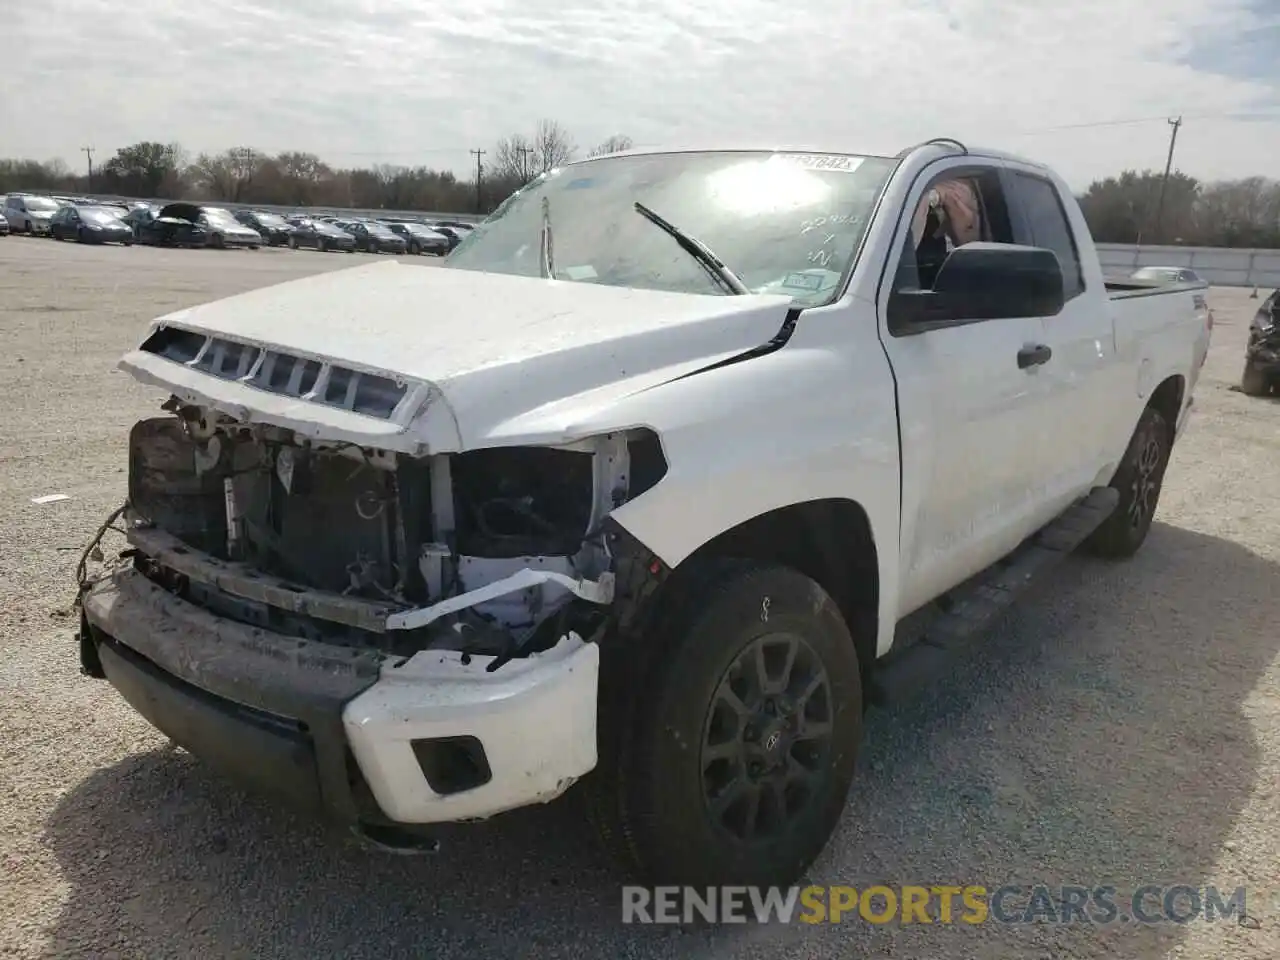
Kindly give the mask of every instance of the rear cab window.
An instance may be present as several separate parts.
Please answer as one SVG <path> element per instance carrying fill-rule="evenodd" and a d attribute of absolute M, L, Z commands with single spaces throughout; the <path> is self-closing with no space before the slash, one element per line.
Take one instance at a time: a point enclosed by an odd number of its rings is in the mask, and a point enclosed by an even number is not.
<path fill-rule="evenodd" d="M 1007 171 L 1007 179 L 1010 194 L 1022 215 L 1022 222 L 1015 224 L 1015 242 L 1052 250 L 1057 256 L 1063 272 L 1064 294 L 1068 301 L 1084 291 L 1085 285 L 1078 247 L 1057 187 L 1048 179 L 1019 171 Z"/>

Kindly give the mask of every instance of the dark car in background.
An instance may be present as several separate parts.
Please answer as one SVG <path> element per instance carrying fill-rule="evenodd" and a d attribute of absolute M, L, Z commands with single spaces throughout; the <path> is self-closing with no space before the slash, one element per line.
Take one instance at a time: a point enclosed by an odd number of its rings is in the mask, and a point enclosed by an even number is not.
<path fill-rule="evenodd" d="M 218 207 L 205 207 L 189 203 L 170 203 L 137 222 L 136 233 L 138 241 L 154 245 L 197 247 L 210 246 L 219 248 L 234 247 L 257 249 L 263 241 L 258 233 L 239 223 L 229 211 Z"/>
<path fill-rule="evenodd" d="M 159 246 L 179 246 L 194 247 L 206 245 L 210 236 L 201 221 L 201 211 L 199 206 L 187 203 L 172 203 L 158 209 L 136 210 L 129 216 L 137 216 L 134 221 L 135 237 L 141 243 Z"/>
<path fill-rule="evenodd" d="M 294 229 L 282 215 L 264 211 L 241 210 L 235 213 L 235 219 L 243 225 L 257 232 L 267 245 L 272 246 L 287 244 Z"/>
<path fill-rule="evenodd" d="M 123 222 L 130 227 L 133 232 L 135 239 L 139 239 L 142 226 L 156 218 L 159 208 L 149 203 L 139 203 L 131 206 L 127 213 L 122 217 Z"/>
<path fill-rule="evenodd" d="M 402 237 L 406 241 L 408 254 L 422 254 L 445 255 L 453 248 L 450 239 L 442 233 L 421 223 L 406 221 L 389 221 L 384 223 L 388 229 Z"/>
<path fill-rule="evenodd" d="M 115 207 L 89 205 L 85 206 L 65 206 L 54 214 L 50 221 L 49 233 L 56 241 L 75 240 L 81 243 L 108 243 L 113 242 L 131 245 L 134 241 L 134 229 L 122 219 L 123 211 Z"/>
<path fill-rule="evenodd" d="M 449 245 L 449 251 L 451 251 L 469 234 L 465 229 L 441 223 L 429 223 L 427 228 L 442 234 L 448 239 Z"/>
<path fill-rule="evenodd" d="M 337 224 L 344 230 L 353 236 L 357 249 L 372 253 L 404 254 L 409 249 L 406 238 L 391 230 L 389 226 L 375 221 L 347 221 Z"/>
<path fill-rule="evenodd" d="M 297 217 L 287 220 L 293 229 L 288 241 L 290 248 L 310 247 L 324 253 L 330 250 L 341 250 L 353 254 L 357 246 L 352 235 L 333 224 L 318 218 Z"/>
<path fill-rule="evenodd" d="M 1280 290 L 1276 290 L 1262 303 L 1251 322 L 1246 347 L 1245 364 L 1241 380 L 1241 391 L 1250 396 L 1265 396 L 1280 386 Z"/>

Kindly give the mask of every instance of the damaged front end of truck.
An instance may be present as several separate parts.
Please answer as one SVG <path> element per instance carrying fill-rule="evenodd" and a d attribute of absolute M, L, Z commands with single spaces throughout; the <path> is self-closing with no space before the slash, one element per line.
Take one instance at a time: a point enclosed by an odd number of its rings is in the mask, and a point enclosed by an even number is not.
<path fill-rule="evenodd" d="M 633 428 L 560 445 L 504 446 L 439 454 L 400 433 L 385 445 L 353 435 L 350 418 L 406 424 L 440 401 L 428 387 L 328 360 L 162 325 L 122 365 L 140 379 L 176 389 L 159 416 L 136 422 L 129 435 L 128 498 L 115 526 L 129 542 L 108 570 L 90 578 L 82 565 L 80 653 L 84 673 L 108 679 L 159 730 L 214 765 L 355 823 L 404 825 L 476 818 L 556 796 L 595 765 L 597 642 L 629 608 L 622 584 L 657 575 L 661 565 L 609 520 L 612 511 L 656 484 L 667 469 L 657 435 Z M 291 406 L 255 410 L 198 389 L 200 376 L 262 393 Z M 182 370 L 157 376 L 160 360 Z"/>

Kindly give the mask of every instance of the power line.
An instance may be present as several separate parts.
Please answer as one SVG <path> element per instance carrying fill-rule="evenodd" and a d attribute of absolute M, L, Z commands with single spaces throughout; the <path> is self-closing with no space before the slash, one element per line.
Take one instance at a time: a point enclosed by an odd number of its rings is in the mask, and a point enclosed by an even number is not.
<path fill-rule="evenodd" d="M 1010 132 L 1005 135 L 1020 136 L 1063 131 L 1143 124 L 1161 122 L 1170 122 L 1168 115 L 1096 121 L 1062 125 Z M 1264 120 L 1280 122 L 1280 112 L 1255 111 L 1245 112 L 1226 112 L 1199 114 L 1187 114 L 1182 118 L 1188 120 L 1215 120 L 1219 119 Z"/>

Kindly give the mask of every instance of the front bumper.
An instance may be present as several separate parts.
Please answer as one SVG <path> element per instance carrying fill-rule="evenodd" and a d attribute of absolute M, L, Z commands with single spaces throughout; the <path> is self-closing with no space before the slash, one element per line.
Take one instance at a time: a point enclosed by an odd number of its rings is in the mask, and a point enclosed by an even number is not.
<path fill-rule="evenodd" d="M 225 246 L 232 247 L 244 247 L 259 246 L 264 242 L 259 234 L 255 233 L 251 235 L 245 235 L 231 234 L 222 236 L 222 241 Z"/>
<path fill-rule="evenodd" d="M 120 570 L 84 593 L 81 657 L 87 672 L 106 678 L 142 716 L 180 745 L 241 782 L 343 822 L 418 824 L 483 818 L 520 806 L 551 800 L 595 765 L 598 648 L 571 636 L 549 651 L 487 671 L 491 658 L 431 650 L 403 660 L 377 651 L 299 640 L 219 617 L 164 590 L 135 570 Z"/>

